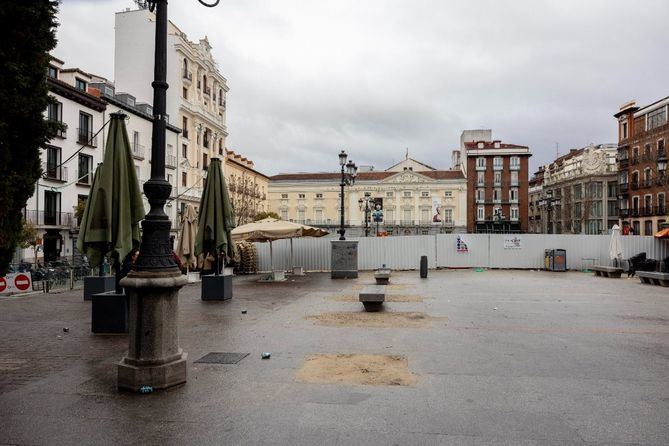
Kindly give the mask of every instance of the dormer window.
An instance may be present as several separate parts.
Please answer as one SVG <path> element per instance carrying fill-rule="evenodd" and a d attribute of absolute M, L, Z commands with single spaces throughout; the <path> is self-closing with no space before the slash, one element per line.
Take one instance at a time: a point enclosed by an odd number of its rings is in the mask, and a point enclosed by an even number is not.
<path fill-rule="evenodd" d="M 47 76 L 51 78 L 56 79 L 58 78 L 58 71 L 56 67 L 49 65 L 47 69 Z"/>
<path fill-rule="evenodd" d="M 85 91 L 87 90 L 87 84 L 84 80 L 77 78 L 75 78 L 75 87 L 80 90 Z"/>
<path fill-rule="evenodd" d="M 479 141 L 477 144 L 477 148 L 479 149 L 483 149 L 484 147 L 484 143 L 483 141 Z"/>

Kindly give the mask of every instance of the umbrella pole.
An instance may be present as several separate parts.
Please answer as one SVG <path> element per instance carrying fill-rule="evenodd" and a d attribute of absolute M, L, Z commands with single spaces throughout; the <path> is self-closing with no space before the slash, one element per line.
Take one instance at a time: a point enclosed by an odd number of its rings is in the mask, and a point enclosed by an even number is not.
<path fill-rule="evenodd" d="M 270 247 L 270 272 L 273 276 L 273 255 L 272 242 L 271 240 L 269 241 Z"/>
<path fill-rule="evenodd" d="M 293 239 L 291 236 L 290 241 L 290 249 L 291 247 L 290 254 L 290 272 L 294 271 L 293 256 Z"/>
<path fill-rule="evenodd" d="M 115 276 L 116 290 L 116 294 L 120 294 L 122 293 L 122 289 L 120 285 L 121 275 L 121 266 L 120 264 L 118 255 L 114 258 L 115 264 Z"/>

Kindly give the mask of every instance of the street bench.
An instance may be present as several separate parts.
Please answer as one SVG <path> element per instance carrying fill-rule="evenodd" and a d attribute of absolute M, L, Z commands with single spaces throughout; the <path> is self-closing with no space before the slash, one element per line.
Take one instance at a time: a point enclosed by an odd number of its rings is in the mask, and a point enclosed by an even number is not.
<path fill-rule="evenodd" d="M 656 285 L 665 287 L 669 287 L 669 273 L 665 272 L 638 271 L 637 271 L 636 274 L 638 276 L 642 283 Z"/>
<path fill-rule="evenodd" d="M 374 275 L 376 282 L 377 285 L 385 285 L 389 284 L 389 280 L 391 275 L 391 270 L 388 268 L 379 268 L 379 269 L 375 271 Z"/>
<path fill-rule="evenodd" d="M 376 312 L 381 310 L 385 300 L 386 290 L 386 285 L 366 285 L 363 289 L 359 294 L 359 300 L 363 305 L 366 311 L 371 312 Z"/>
<path fill-rule="evenodd" d="M 596 265 L 589 268 L 593 271 L 595 276 L 607 277 L 612 278 L 620 278 L 622 273 L 623 273 L 623 269 L 618 267 L 613 267 Z"/>

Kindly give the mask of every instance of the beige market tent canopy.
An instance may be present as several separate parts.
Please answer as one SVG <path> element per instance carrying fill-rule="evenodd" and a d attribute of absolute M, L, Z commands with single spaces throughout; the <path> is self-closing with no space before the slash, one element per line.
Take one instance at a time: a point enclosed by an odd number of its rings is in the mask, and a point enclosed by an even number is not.
<path fill-rule="evenodd" d="M 231 233 L 233 240 L 237 241 L 244 240 L 254 242 L 270 242 L 270 269 L 272 269 L 272 241 L 287 238 L 291 239 L 291 268 L 292 266 L 292 238 L 301 237 L 321 237 L 330 233 L 321 229 L 296 223 L 279 220 L 272 218 L 265 219 L 243 225 L 233 229 Z"/>

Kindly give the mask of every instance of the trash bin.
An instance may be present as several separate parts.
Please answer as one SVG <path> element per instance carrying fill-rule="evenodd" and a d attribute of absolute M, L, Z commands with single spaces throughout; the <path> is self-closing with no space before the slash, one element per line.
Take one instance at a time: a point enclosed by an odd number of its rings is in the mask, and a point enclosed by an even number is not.
<path fill-rule="evenodd" d="M 562 249 L 546 249 L 544 255 L 544 261 L 545 269 L 549 271 L 565 272 L 567 270 L 566 265 L 566 250 Z"/>

